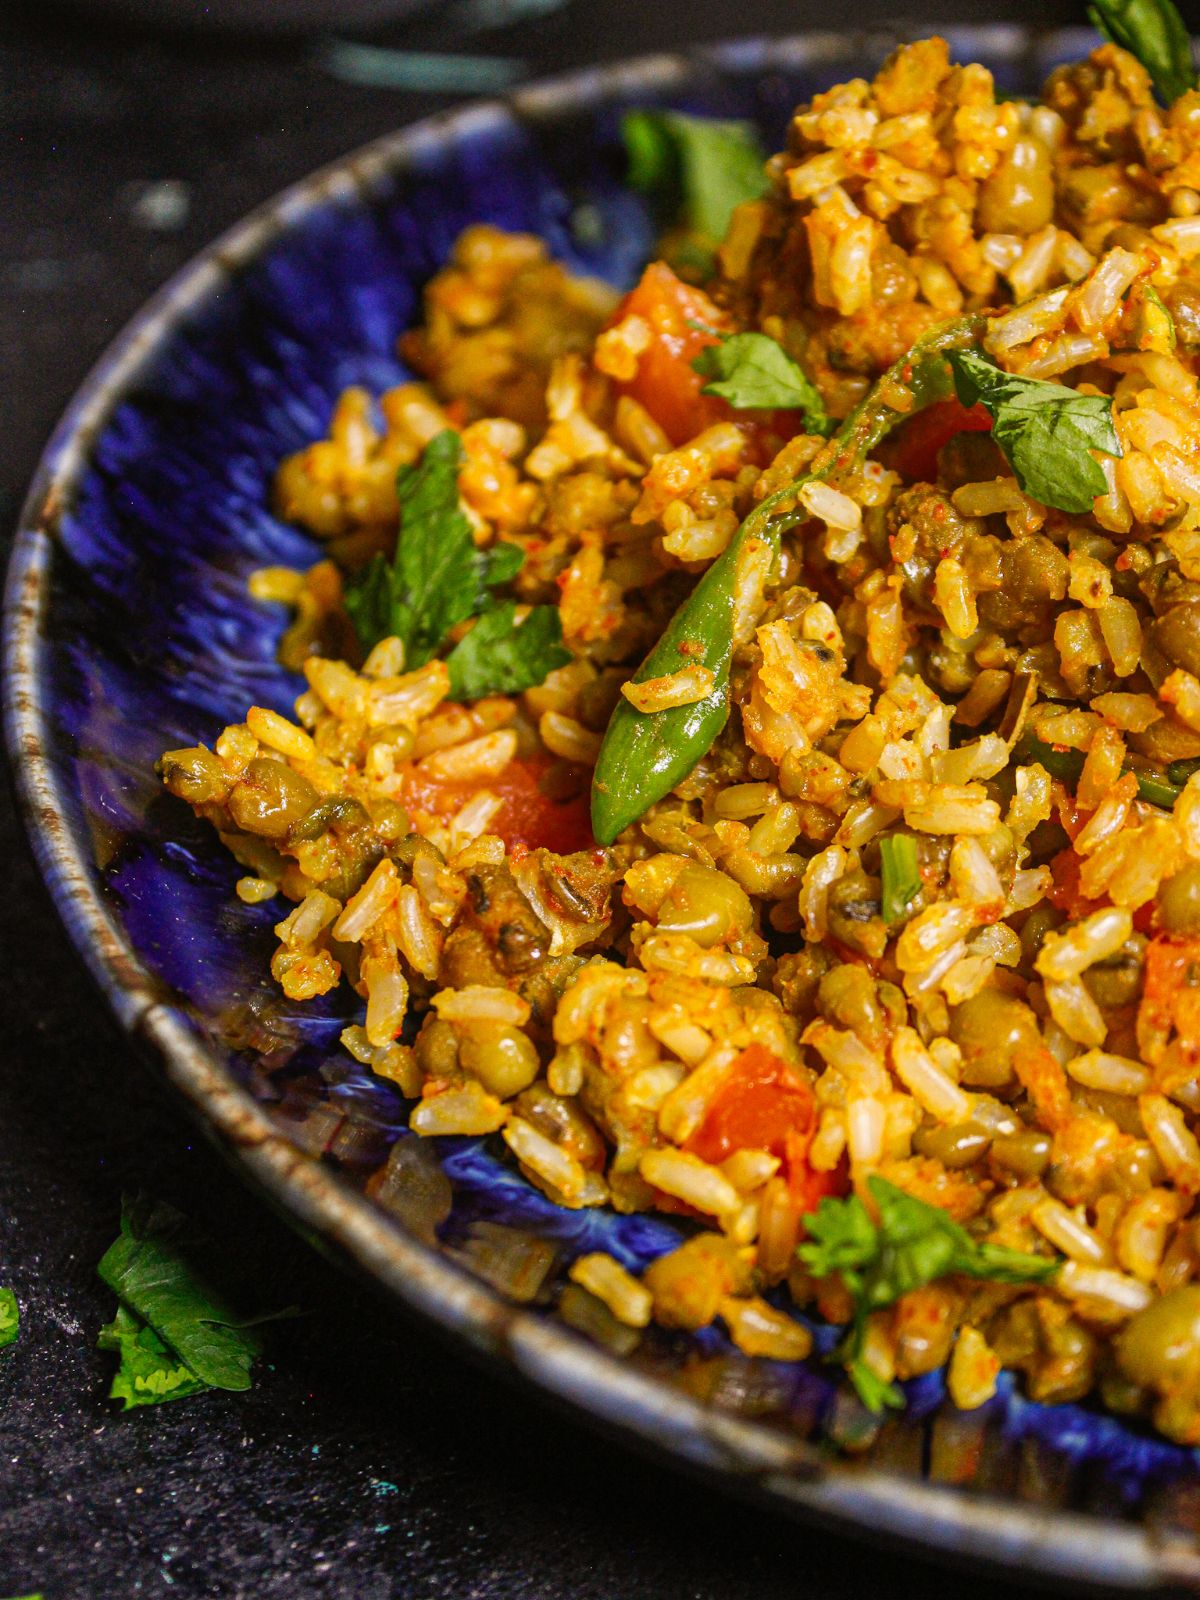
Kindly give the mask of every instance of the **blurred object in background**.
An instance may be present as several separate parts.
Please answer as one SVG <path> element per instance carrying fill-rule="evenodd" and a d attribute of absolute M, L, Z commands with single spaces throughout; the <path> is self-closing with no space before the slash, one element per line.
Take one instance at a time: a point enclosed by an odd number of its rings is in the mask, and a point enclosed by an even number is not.
<path fill-rule="evenodd" d="M 204 31 L 263 36 L 292 36 L 334 28 L 364 30 L 430 9 L 438 0 L 55 0 L 62 10 L 79 14 L 94 15 L 168 31 Z"/>

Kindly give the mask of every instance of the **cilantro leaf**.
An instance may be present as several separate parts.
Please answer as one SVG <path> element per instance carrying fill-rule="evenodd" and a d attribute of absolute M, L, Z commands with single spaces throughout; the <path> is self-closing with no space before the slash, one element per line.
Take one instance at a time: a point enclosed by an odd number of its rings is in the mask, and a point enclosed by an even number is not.
<path fill-rule="evenodd" d="M 921 890 L 922 882 L 918 866 L 917 843 L 912 835 L 900 833 L 881 840 L 881 916 L 886 925 L 900 920 Z"/>
<path fill-rule="evenodd" d="M 524 562 L 524 550 L 515 542 L 501 541 L 486 551 L 477 550 L 459 501 L 458 474 L 463 458 L 460 436 L 448 428 L 429 442 L 418 464 L 401 469 L 397 482 L 401 513 L 395 555 L 390 564 L 381 554 L 345 588 L 346 608 L 365 654 L 383 638 L 398 636 L 404 644 L 407 669 L 421 667 L 439 652 L 451 631 L 474 616 L 479 620 L 447 656 L 453 697 L 472 700 L 497 692 L 511 693 L 543 683 L 547 673 L 571 660 L 561 643 L 561 620 L 555 607 L 535 606 L 522 626 L 515 623 L 515 601 L 495 601 L 492 591 L 514 579 Z"/>
<path fill-rule="evenodd" d="M 631 187 L 651 197 L 663 225 L 682 226 L 696 235 L 701 247 L 694 249 L 688 264 L 711 272 L 713 251 L 724 237 L 733 209 L 740 203 L 762 197 L 769 185 L 764 171 L 765 153 L 751 124 L 690 116 L 682 113 L 639 110 L 626 113 L 620 126 L 629 161 L 628 178 Z"/>
<path fill-rule="evenodd" d="M 15 1342 L 19 1334 L 20 1322 L 19 1306 L 15 1293 L 9 1288 L 0 1289 L 0 1350 Z"/>
<path fill-rule="evenodd" d="M 121 1304 L 112 1322 L 101 1328 L 97 1342 L 100 1348 L 116 1351 L 121 1359 L 109 1391 L 110 1398 L 123 1401 L 123 1409 L 165 1402 L 207 1390 L 210 1386 L 202 1380 L 163 1343 L 154 1330 Z"/>
<path fill-rule="evenodd" d="M 809 1239 L 799 1247 L 800 1258 L 814 1277 L 823 1278 L 838 1273 L 846 1276 L 869 1263 L 878 1251 L 878 1232 L 861 1199 L 855 1194 L 840 1200 L 826 1197 L 821 1200 L 815 1212 L 803 1218 Z"/>
<path fill-rule="evenodd" d="M 549 672 L 568 663 L 572 657 L 562 644 L 561 614 L 555 607 L 547 605 L 533 607 L 523 623 L 515 623 L 515 602 L 507 601 L 484 613 L 448 656 L 452 696 L 457 699 L 477 699 L 492 693 L 510 694 L 542 684 Z"/>
<path fill-rule="evenodd" d="M 512 580 L 523 566 L 525 554 L 520 545 L 507 541 L 502 541 L 489 548 L 483 559 L 482 581 L 487 589 L 498 587 Z"/>
<path fill-rule="evenodd" d="M 735 409 L 795 409 L 803 412 L 807 430 L 827 436 L 836 425 L 826 412 L 819 390 L 777 341 L 762 333 L 746 332 L 730 336 L 702 350 L 691 363 L 694 371 L 713 380 L 704 386 L 702 393 L 722 397 Z"/>
<path fill-rule="evenodd" d="M 1091 511 L 1095 498 L 1107 491 L 1103 470 L 1089 452 L 1094 449 L 1116 457 L 1123 453 L 1113 422 L 1111 396 L 1082 394 L 1056 383 L 1008 374 L 974 351 L 955 350 L 947 352 L 959 400 L 966 408 L 981 403 L 993 420 L 993 438 L 1011 465 L 1021 489 L 1046 505 L 1077 514 Z"/>
<path fill-rule="evenodd" d="M 903 1409 L 905 1405 L 904 1393 L 895 1382 L 885 1382 L 860 1356 L 847 1361 L 847 1372 L 859 1397 L 868 1409 L 877 1413 L 887 1408 Z"/>
<path fill-rule="evenodd" d="M 875 1223 L 857 1194 L 841 1200 L 826 1197 L 804 1221 L 809 1238 L 798 1247 L 798 1257 L 816 1279 L 839 1273 L 855 1304 L 852 1327 L 833 1355 L 845 1365 L 862 1401 L 873 1410 L 900 1403 L 899 1391 L 882 1381 L 862 1360 L 869 1313 L 888 1307 L 906 1293 L 951 1274 L 1010 1283 L 1040 1282 L 1057 1272 L 1058 1261 L 977 1241 L 945 1212 L 909 1194 L 878 1176 L 871 1176 L 867 1186 L 879 1212 Z"/>
<path fill-rule="evenodd" d="M 1198 82 L 1188 28 L 1172 0 L 1096 0 L 1088 9 L 1088 18 L 1105 38 L 1132 53 L 1146 69 L 1161 100 L 1169 106 Z"/>
<path fill-rule="evenodd" d="M 179 1358 L 203 1386 L 234 1390 L 249 1388 L 251 1367 L 261 1348 L 260 1336 L 245 1326 L 194 1264 L 198 1239 L 181 1214 L 165 1204 L 124 1203 L 119 1236 L 98 1264 L 98 1275 L 116 1294 L 124 1306 L 151 1328 L 159 1341 Z"/>
<path fill-rule="evenodd" d="M 464 456 L 458 434 L 447 428 L 430 440 L 418 463 L 401 468 L 396 479 L 401 521 L 392 564 L 378 554 L 362 575 L 345 586 L 345 605 L 365 653 L 384 637 L 397 636 L 404 642 L 406 669 L 417 669 L 433 658 L 449 631 L 478 610 L 483 583 L 480 558 L 474 546 L 469 522 L 459 503 L 458 474 Z"/>
<path fill-rule="evenodd" d="M 365 656 L 379 641 L 392 634 L 392 568 L 383 554 L 376 554 L 364 569 L 344 584 L 344 604 Z"/>

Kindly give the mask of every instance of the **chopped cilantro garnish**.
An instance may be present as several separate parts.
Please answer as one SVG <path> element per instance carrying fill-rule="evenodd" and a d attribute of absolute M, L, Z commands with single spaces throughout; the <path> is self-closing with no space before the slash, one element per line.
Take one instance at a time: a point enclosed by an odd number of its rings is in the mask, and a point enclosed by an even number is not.
<path fill-rule="evenodd" d="M 1055 383 L 1005 373 L 982 355 L 965 349 L 947 352 L 959 399 L 965 407 L 981 404 L 993 420 L 992 436 L 1012 467 L 1020 488 L 1044 504 L 1077 514 L 1091 511 L 1095 499 L 1108 490 L 1104 472 L 1090 452 L 1094 449 L 1116 457 L 1123 453 L 1112 419 L 1112 397 L 1085 394 Z"/>
<path fill-rule="evenodd" d="M 734 409 L 795 409 L 803 412 L 806 430 L 827 436 L 836 425 L 825 410 L 821 394 L 803 370 L 772 337 L 756 332 L 745 332 L 722 338 L 720 342 L 705 348 L 692 362 L 693 370 L 711 379 L 701 392 L 725 399 Z"/>
<path fill-rule="evenodd" d="M 894 923 L 904 916 L 908 907 L 920 892 L 922 883 L 918 865 L 917 842 L 912 835 L 900 833 L 881 840 L 881 916 L 886 924 Z"/>
<path fill-rule="evenodd" d="M 447 657 L 452 697 L 470 701 L 492 693 L 513 694 L 542 683 L 548 672 L 566 664 L 572 657 L 562 645 L 561 617 L 555 606 L 535 606 L 523 622 L 515 622 L 515 602 L 505 601 L 486 611 Z"/>
<path fill-rule="evenodd" d="M 1106 38 L 1133 54 L 1146 69 L 1161 100 L 1169 106 L 1188 90 L 1196 87 L 1198 81 L 1188 28 L 1172 0 L 1095 0 L 1088 10 L 1089 20 Z"/>
<path fill-rule="evenodd" d="M 685 260 L 676 253 L 675 265 L 692 266 L 701 275 L 712 271 L 714 251 L 724 237 L 733 209 L 740 203 L 762 197 L 769 185 L 764 171 L 765 153 L 753 128 L 747 123 L 715 120 L 678 113 L 640 110 L 627 113 L 622 122 L 622 135 L 628 157 L 629 185 L 650 197 L 662 226 L 680 226 L 694 236 Z"/>
<path fill-rule="evenodd" d="M 876 1175 L 867 1181 L 880 1218 L 876 1224 L 857 1194 L 843 1199 L 824 1198 L 815 1212 L 804 1219 L 809 1239 L 797 1248 L 802 1264 L 817 1279 L 839 1274 L 854 1302 L 853 1323 L 834 1356 L 845 1365 L 863 1403 L 873 1410 L 903 1404 L 898 1388 L 880 1379 L 863 1358 L 867 1321 L 872 1312 L 888 1307 L 906 1293 L 950 1274 L 1010 1283 L 1040 1282 L 1057 1271 L 1057 1261 L 976 1241 L 944 1211 L 914 1197 Z"/>
<path fill-rule="evenodd" d="M 463 458 L 460 436 L 448 428 L 431 439 L 418 464 L 401 468 L 397 481 L 401 520 L 393 561 L 377 554 L 367 568 L 345 586 L 345 606 L 365 654 L 383 638 L 400 637 L 408 670 L 427 664 L 442 649 L 451 631 L 474 616 L 481 619 L 448 657 L 453 694 L 461 698 L 478 698 L 494 692 L 513 693 L 542 683 L 548 673 L 571 659 L 562 645 L 559 616 L 555 607 L 534 606 L 523 624 L 516 624 L 514 602 L 496 601 L 492 591 L 513 579 L 525 559 L 519 546 L 505 541 L 484 552 L 477 549 L 459 500 L 458 475 Z"/>

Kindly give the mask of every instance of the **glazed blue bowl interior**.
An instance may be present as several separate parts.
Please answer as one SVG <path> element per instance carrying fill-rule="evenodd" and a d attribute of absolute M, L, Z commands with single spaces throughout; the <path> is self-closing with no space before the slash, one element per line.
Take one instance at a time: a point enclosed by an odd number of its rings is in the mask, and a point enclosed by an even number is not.
<path fill-rule="evenodd" d="M 774 45 L 746 44 L 606 73 L 429 124 L 290 194 L 162 297 L 135 360 L 129 341 L 92 379 L 44 463 L 13 577 L 37 589 L 37 635 L 14 670 L 28 670 L 32 709 L 11 714 L 30 806 L 51 794 L 62 826 L 33 817 L 34 842 L 71 931 L 127 1023 L 141 1005 L 168 1019 L 174 1055 L 196 1050 L 329 1183 L 356 1189 L 405 1134 L 406 1109 L 397 1092 L 341 1050 L 337 1035 L 360 1003 L 347 990 L 303 1007 L 284 1000 L 267 973 L 277 906 L 244 906 L 232 892 L 239 870 L 210 829 L 162 791 L 153 767 L 162 750 L 211 740 L 254 703 L 288 712 L 302 684 L 275 660 L 285 611 L 250 600 L 246 577 L 262 565 L 311 565 L 321 548 L 269 511 L 271 478 L 281 458 L 325 432 L 336 397 L 351 383 L 377 392 L 410 376 L 396 354 L 397 336 L 419 317 L 422 287 L 469 223 L 536 232 L 570 267 L 628 286 L 653 249 L 653 228 L 642 202 L 623 187 L 617 124 L 628 104 L 660 104 L 756 121 L 769 148 L 779 144 L 792 106 L 835 81 L 874 70 L 894 40 L 823 37 Z M 1003 1536 L 982 1541 L 942 1502 L 913 1500 L 893 1529 L 926 1542 L 1114 1582 L 1145 1582 L 1163 1576 L 1151 1531 L 1174 1527 L 1194 1488 L 1196 1456 L 1082 1406 L 1037 1407 L 1009 1380 L 985 1410 L 963 1417 L 944 1406 L 940 1375 L 909 1384 L 909 1409 L 880 1429 L 832 1385 L 819 1359 L 802 1367 L 747 1361 L 710 1332 L 693 1340 L 650 1335 L 623 1362 L 643 1386 L 622 1410 L 603 1398 L 603 1366 L 576 1385 L 582 1405 L 638 1424 L 652 1386 L 675 1393 L 678 1453 L 700 1457 L 697 1393 L 765 1435 L 848 1445 L 858 1453 L 854 1494 L 876 1474 L 938 1480 L 1006 1500 Z M 445 1140 L 437 1151 L 455 1198 L 436 1247 L 457 1261 L 485 1221 L 554 1241 L 559 1273 L 577 1252 L 604 1247 L 635 1269 L 678 1242 L 677 1229 L 661 1218 L 559 1209 L 477 1140 Z M 985 60 L 1007 91 L 1028 90 L 1087 40 L 1000 28 L 949 30 L 956 58 Z M 396 1219 L 357 1200 L 360 1227 L 394 1234 Z M 868 1495 L 825 1511 L 885 1523 Z M 546 1293 L 532 1313 L 572 1347 Z M 310 1183 L 304 1221 L 320 1233 L 328 1221 Z M 274 1185 L 277 1198 L 297 1212 L 292 1173 Z M 1101 1532 L 1068 1538 L 1082 1512 Z M 1033 1554 L 1048 1505 L 1062 1508 Z M 96 929 L 101 913 L 112 932 L 108 948 Z M 829 1350 L 832 1331 L 817 1328 L 818 1350 Z M 228 1133 L 224 1109 L 210 1119 Z"/>

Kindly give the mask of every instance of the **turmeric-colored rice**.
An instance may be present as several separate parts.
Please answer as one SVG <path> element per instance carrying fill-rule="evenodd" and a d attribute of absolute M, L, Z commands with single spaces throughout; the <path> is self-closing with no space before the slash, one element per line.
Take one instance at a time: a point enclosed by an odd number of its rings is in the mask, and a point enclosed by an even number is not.
<path fill-rule="evenodd" d="M 165 755 L 164 783 L 212 823 L 243 869 L 242 899 L 282 898 L 272 976 L 298 1002 L 348 983 L 366 1004 L 343 1043 L 408 1097 L 416 1133 L 494 1135 L 528 1179 L 558 1204 L 689 1216 L 696 1234 L 637 1280 L 610 1256 L 583 1256 L 570 1275 L 620 1323 L 696 1329 L 718 1317 L 742 1351 L 789 1360 L 809 1353 L 807 1328 L 762 1295 L 783 1284 L 793 1306 L 845 1322 L 848 1294 L 837 1275 L 813 1280 L 795 1254 L 813 1206 L 882 1177 L 995 1243 L 1063 1263 L 1050 1284 L 940 1279 L 872 1315 L 865 1355 L 883 1383 L 943 1367 L 958 1406 L 980 1406 L 1009 1367 L 1039 1401 L 1098 1396 L 1188 1444 L 1200 1444 L 1200 780 L 1200 702 L 1200 91 L 1162 110 L 1136 60 L 1111 43 L 1053 74 L 1036 106 L 999 99 L 983 66 L 955 66 L 936 37 L 899 49 L 873 80 L 844 83 L 795 111 L 766 198 L 739 207 L 705 295 L 721 325 L 778 339 L 840 419 L 927 328 L 964 310 L 988 313 L 982 348 L 1001 369 L 1109 398 L 1123 455 L 1096 455 L 1107 485 L 1087 513 L 1064 513 L 1024 493 L 991 436 L 956 419 L 920 459 L 903 432 L 836 486 L 812 483 L 778 557 L 744 562 L 734 603 L 733 714 L 708 755 L 608 848 L 596 847 L 585 822 L 590 772 L 615 705 L 647 712 L 701 702 L 714 685 L 702 665 L 633 685 L 632 673 L 752 507 L 815 460 L 824 440 L 700 394 L 689 369 L 666 407 L 652 309 L 672 275 L 660 264 L 628 302 L 552 263 L 538 240 L 474 226 L 427 290 L 425 324 L 403 346 L 424 379 L 381 396 L 343 395 L 326 437 L 279 466 L 277 509 L 327 543 L 328 558 L 306 573 L 258 573 L 254 593 L 295 607 L 283 654 L 308 680 L 292 721 L 256 707 L 214 745 Z M 477 546 L 519 545 L 518 603 L 557 605 L 570 661 L 521 694 L 455 703 L 442 660 L 408 671 L 396 639 L 361 657 L 342 605 L 343 578 L 396 540 L 395 474 L 446 427 L 461 433 L 460 497 Z M 914 839 L 920 887 L 897 919 L 881 914 L 881 849 L 899 832 Z"/>

